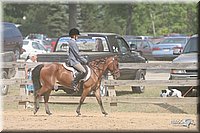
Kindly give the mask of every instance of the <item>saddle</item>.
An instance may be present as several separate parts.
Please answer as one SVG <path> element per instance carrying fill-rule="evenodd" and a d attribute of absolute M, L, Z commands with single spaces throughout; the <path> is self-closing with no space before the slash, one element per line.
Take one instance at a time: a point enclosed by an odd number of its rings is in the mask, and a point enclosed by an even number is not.
<path fill-rule="evenodd" d="M 78 73 L 78 71 L 72 67 L 66 65 L 66 63 L 62 63 L 63 67 L 67 70 L 71 71 L 73 75 L 74 79 L 75 78 L 77 73 Z M 84 65 L 82 66 L 86 69 L 86 73 L 87 73 L 85 77 L 82 79 L 80 80 L 87 81 L 91 75 L 91 69 L 87 66 L 89 65 Z"/>

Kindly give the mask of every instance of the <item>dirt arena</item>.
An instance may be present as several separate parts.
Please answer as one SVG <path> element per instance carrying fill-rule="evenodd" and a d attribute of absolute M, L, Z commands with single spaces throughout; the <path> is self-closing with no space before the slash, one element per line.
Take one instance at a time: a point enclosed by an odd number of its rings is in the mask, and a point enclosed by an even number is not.
<path fill-rule="evenodd" d="M 189 114 L 184 114 L 162 113 L 154 113 L 120 112 L 109 112 L 108 111 L 109 115 L 105 117 L 98 111 L 93 111 L 89 112 L 83 110 L 81 116 L 77 117 L 75 112 L 59 111 L 54 112 L 54 114 L 50 116 L 46 115 L 42 108 L 37 114 L 38 115 L 33 115 L 33 112 L 30 110 L 20 109 L 22 110 L 9 110 L 3 111 L 3 131 L 31 131 L 35 130 L 44 131 L 81 131 L 88 130 L 92 131 L 93 130 L 98 131 L 102 130 L 111 131 L 127 130 L 128 131 L 145 131 L 145 130 L 149 131 L 162 130 L 167 131 L 171 130 L 176 131 L 198 131 L 197 121 L 198 121 L 197 115 Z M 171 121 L 177 120 L 186 119 L 185 118 L 194 120 L 196 125 L 190 125 L 190 129 L 181 125 L 173 125 Z"/>
<path fill-rule="evenodd" d="M 93 131 L 91 132 L 100 131 L 132 131 L 130 132 L 148 131 L 152 132 L 159 131 L 178 131 L 195 132 L 199 131 L 198 124 L 198 116 L 196 110 L 197 107 L 189 104 L 182 106 L 180 105 L 172 110 L 173 107 L 170 108 L 151 104 L 132 104 L 122 103 L 117 106 L 112 107 L 107 103 L 104 102 L 104 109 L 108 112 L 108 116 L 104 117 L 101 113 L 99 107 L 97 103 L 91 104 L 84 104 L 81 109 L 82 116 L 77 117 L 75 111 L 77 105 L 62 105 L 60 104 L 50 105 L 50 108 L 53 114 L 54 115 L 49 116 L 45 114 L 44 106 L 42 106 L 36 115 L 34 115 L 32 109 L 23 109 L 17 107 L 18 103 L 13 103 L 11 100 L 3 102 L 5 107 L 2 112 L 3 120 L 3 131 L 17 131 L 21 132 L 26 131 L 43 131 L 48 132 L 57 131 L 55 132 L 64 131 L 81 131 Z M 190 119 L 194 120 L 195 125 L 192 125 L 188 128 L 179 124 L 179 125 L 171 124 L 175 121 L 185 119 Z M 159 79 L 167 79 L 169 74 L 165 73 L 147 72 L 147 79 L 152 79 L 152 77 L 159 77 Z M 153 94 L 152 97 L 157 96 L 157 92 L 159 95 L 160 89 L 156 92 L 152 92 L 157 89 L 153 87 L 146 89 L 144 94 L 140 94 L 139 97 Z M 14 96 L 18 95 L 19 91 L 13 92 L 12 91 L 17 89 L 10 89 L 8 96 Z M 136 97 L 136 94 L 130 94 L 128 91 L 128 96 Z"/>

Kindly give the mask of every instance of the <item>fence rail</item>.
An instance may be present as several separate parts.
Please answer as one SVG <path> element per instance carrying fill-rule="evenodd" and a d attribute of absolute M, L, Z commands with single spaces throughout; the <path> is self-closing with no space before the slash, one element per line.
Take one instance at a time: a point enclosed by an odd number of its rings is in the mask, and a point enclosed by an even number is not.
<path fill-rule="evenodd" d="M 110 86 L 197 86 L 198 84 L 198 80 L 103 80 L 103 85 Z M 14 79 L 0 79 L 0 83 L 1 82 L 6 85 L 21 84 L 32 84 L 32 81 L 27 79 L 16 78 Z"/>
<path fill-rule="evenodd" d="M 187 69 L 189 70 L 194 69 L 198 69 L 198 63 L 119 63 L 120 70 L 121 69 L 156 69 L 154 70 L 159 69 Z M 5 63 L 1 62 L 2 65 L 3 63 L 3 67 L 6 68 L 16 67 L 20 69 L 26 68 L 25 67 L 27 63 L 28 65 L 29 66 L 27 67 L 32 68 L 40 64 L 51 64 L 51 62 L 38 62 L 34 63 L 28 62 L 30 63 L 22 62 L 7 62 Z"/>
<path fill-rule="evenodd" d="M 128 98 L 116 97 L 116 94 L 114 86 L 197 86 L 199 82 L 197 81 L 199 80 L 103 80 L 103 84 L 109 86 L 109 97 L 103 97 L 104 102 L 110 102 L 110 104 L 119 102 L 138 103 L 171 103 L 169 104 L 178 103 L 190 104 L 192 103 L 197 104 L 197 98 L 184 98 L 184 100 L 175 98 L 140 98 Z M 198 70 L 198 63 L 167 63 L 161 62 L 163 63 L 120 63 L 120 69 L 149 69 L 153 70 L 180 69 L 189 69 L 189 70 L 193 69 Z M 50 64 L 50 62 L 39 62 L 35 63 L 17 62 L 5 62 L 7 63 L 3 63 L 3 67 L 6 68 L 16 67 L 18 70 L 23 71 L 26 65 L 27 64 L 29 68 L 33 68 L 39 64 Z M 18 85 L 23 86 L 26 84 L 32 84 L 32 81 L 24 78 L 13 78 L 11 79 L 0 79 L 0 83 L 1 82 L 6 85 L 10 85 L 14 84 Z M 51 96 L 50 98 L 50 102 L 61 103 L 70 103 L 68 102 L 74 103 L 78 102 L 80 97 L 65 97 Z M 28 96 L 23 92 L 24 88 L 20 88 L 20 95 L 16 97 L 17 98 L 15 100 L 19 101 L 19 104 L 23 103 L 26 101 L 32 101 L 34 97 Z M 88 98 L 87 97 L 86 102 L 95 102 L 94 98 Z M 8 97 L 3 98 L 6 100 L 7 98 Z"/>
<path fill-rule="evenodd" d="M 109 86 L 115 85 L 113 86 L 122 86 L 126 85 L 135 86 L 177 86 L 194 86 L 198 85 L 198 80 L 159 80 L 159 83 L 158 80 L 106 80 L 102 82 L 104 83 L 102 84 Z M 156 69 L 154 70 L 163 69 L 198 69 L 198 63 L 165 63 L 161 62 L 163 63 L 120 63 L 120 69 Z M 40 62 L 34 63 L 28 62 L 30 63 L 24 62 L 7 62 L 2 64 L 4 68 L 16 67 L 20 69 L 24 69 L 26 65 L 26 63 L 29 68 L 32 68 L 40 64 L 52 64 L 49 62 Z M 29 84 L 33 83 L 31 81 L 26 79 L 22 79 L 18 78 L 19 79 L 0 79 L 0 81 L 7 85 L 16 84 L 16 83 L 23 84 Z"/>

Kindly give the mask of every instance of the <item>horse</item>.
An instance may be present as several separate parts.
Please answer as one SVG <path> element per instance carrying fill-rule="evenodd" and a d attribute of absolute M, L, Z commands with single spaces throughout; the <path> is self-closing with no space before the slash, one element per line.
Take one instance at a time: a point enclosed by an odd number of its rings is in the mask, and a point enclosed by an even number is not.
<path fill-rule="evenodd" d="M 60 63 L 52 63 L 50 64 L 40 64 L 35 67 L 32 71 L 32 80 L 34 88 L 34 114 L 36 114 L 39 109 L 39 100 L 41 96 L 44 96 L 44 102 L 45 106 L 46 114 L 50 115 L 52 114 L 49 108 L 48 103 L 49 97 L 52 90 L 55 84 L 58 83 L 63 86 L 70 88 L 71 86 L 71 82 L 72 82 L 74 78 L 72 72 L 64 68 L 64 66 Z M 86 97 L 89 93 L 90 91 L 94 91 L 94 94 L 100 107 L 102 114 L 107 115 L 109 114 L 104 110 L 104 109 L 101 98 L 100 91 L 100 86 L 102 77 L 105 72 L 110 71 L 114 79 L 117 79 L 120 75 L 118 59 L 118 57 L 113 55 L 111 56 L 100 59 L 96 59 L 88 63 L 88 66 L 91 71 L 91 74 L 89 78 L 85 81 L 80 81 L 78 86 L 80 91 L 82 88 L 82 92 L 79 104 L 76 110 L 77 116 L 81 116 L 80 110 L 83 103 Z"/>

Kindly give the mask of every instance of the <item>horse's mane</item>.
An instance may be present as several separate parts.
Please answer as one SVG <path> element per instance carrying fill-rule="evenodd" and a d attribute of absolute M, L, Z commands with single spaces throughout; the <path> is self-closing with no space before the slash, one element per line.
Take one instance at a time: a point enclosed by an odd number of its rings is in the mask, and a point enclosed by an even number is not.
<path fill-rule="evenodd" d="M 103 58 L 98 58 L 93 60 L 89 62 L 89 66 L 94 68 L 95 67 L 96 67 L 100 64 L 106 63 L 105 62 L 107 58 L 107 57 Z"/>

